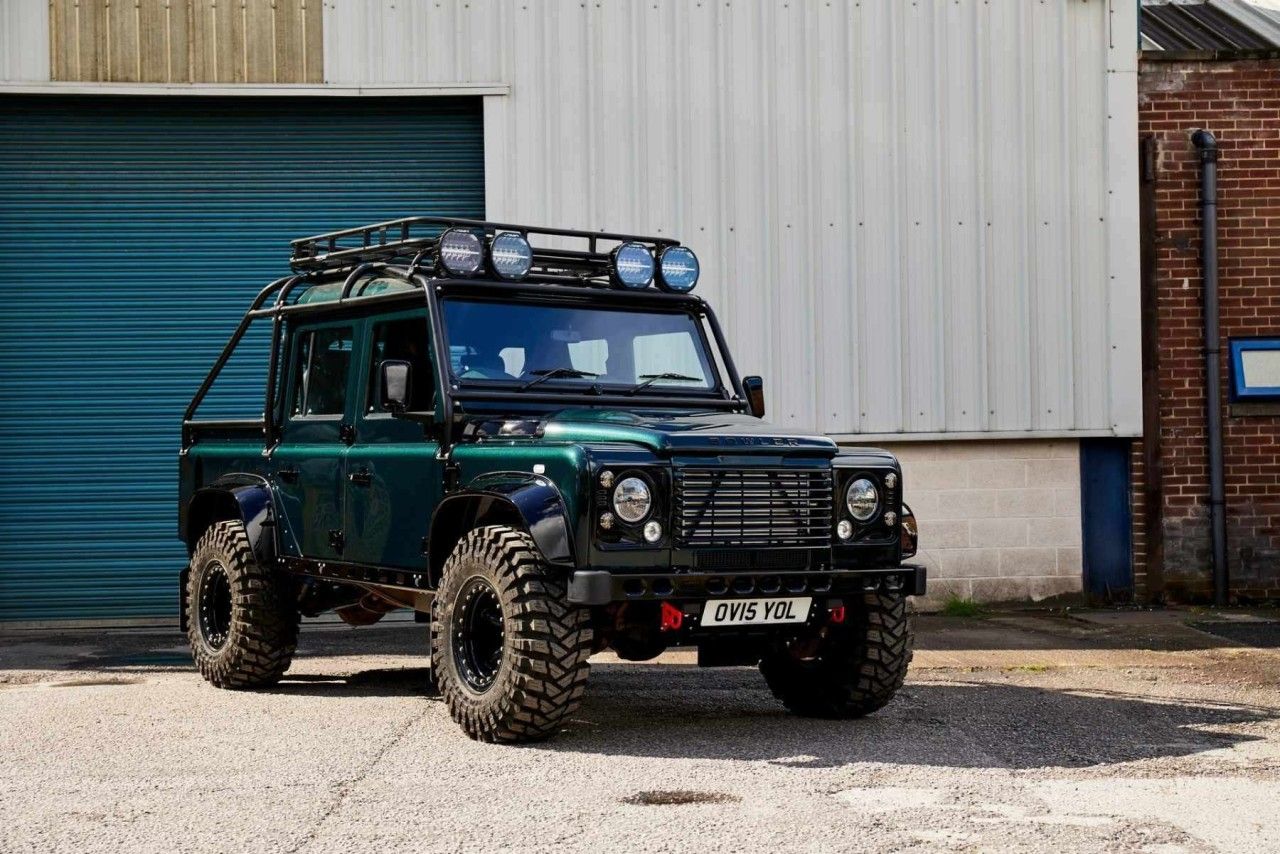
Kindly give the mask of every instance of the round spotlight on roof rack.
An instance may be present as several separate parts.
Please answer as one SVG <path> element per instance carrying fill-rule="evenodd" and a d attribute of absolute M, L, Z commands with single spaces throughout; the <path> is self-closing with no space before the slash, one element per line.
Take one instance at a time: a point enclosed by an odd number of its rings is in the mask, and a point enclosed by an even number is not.
<path fill-rule="evenodd" d="M 524 278 L 531 269 L 533 256 L 531 247 L 526 238 L 516 232 L 502 232 L 495 235 L 490 241 L 489 250 L 490 263 L 496 275 L 505 280 L 516 280 Z"/>
<path fill-rule="evenodd" d="M 480 270 L 483 260 L 483 252 L 480 238 L 472 231 L 459 228 L 449 228 L 440 235 L 438 246 L 438 261 L 444 272 L 454 276 L 473 276 Z"/>
<path fill-rule="evenodd" d="M 616 282 L 629 289 L 642 289 L 648 287 L 654 276 L 655 264 L 653 256 L 649 249 L 640 243 L 627 242 L 621 244 L 613 250 L 612 257 L 613 276 Z"/>
<path fill-rule="evenodd" d="M 696 285 L 699 277 L 700 267 L 698 260 L 694 253 L 685 246 L 669 246 L 661 253 L 659 261 L 658 284 L 662 290 L 677 293 L 689 293 Z"/>

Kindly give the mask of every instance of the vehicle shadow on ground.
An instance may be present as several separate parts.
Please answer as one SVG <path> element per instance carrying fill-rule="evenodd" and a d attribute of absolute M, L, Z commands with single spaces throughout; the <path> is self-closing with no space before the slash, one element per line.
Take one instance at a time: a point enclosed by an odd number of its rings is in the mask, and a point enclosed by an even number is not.
<path fill-rule="evenodd" d="M 661 758 L 764 760 L 783 766 L 823 768 L 866 762 L 963 768 L 1075 768 L 1198 754 L 1261 739 L 1249 734 L 1215 731 L 1233 725 L 1280 719 L 1280 709 L 1159 700 L 1125 693 L 1049 689 L 983 682 L 909 683 L 885 709 L 860 720 L 834 721 L 798 718 L 787 714 L 772 697 L 755 669 L 704 670 L 679 666 L 604 666 L 594 667 L 588 698 L 572 725 L 553 740 L 533 748 L 554 751 Z"/>

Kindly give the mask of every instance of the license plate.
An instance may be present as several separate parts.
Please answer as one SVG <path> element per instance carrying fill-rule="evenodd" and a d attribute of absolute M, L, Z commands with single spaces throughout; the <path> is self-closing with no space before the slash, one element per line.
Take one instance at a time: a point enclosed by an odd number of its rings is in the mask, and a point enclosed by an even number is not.
<path fill-rule="evenodd" d="M 812 597 L 711 600 L 704 605 L 701 626 L 733 626 L 779 624 L 804 622 L 808 616 Z"/>

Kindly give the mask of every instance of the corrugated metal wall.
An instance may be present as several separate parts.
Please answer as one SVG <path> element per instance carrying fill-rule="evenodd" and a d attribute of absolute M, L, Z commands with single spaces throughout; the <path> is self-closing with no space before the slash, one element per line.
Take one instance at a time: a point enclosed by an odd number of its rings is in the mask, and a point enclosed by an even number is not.
<path fill-rule="evenodd" d="M 0 0 L 0 81 L 49 81 L 50 72 L 49 0 Z"/>
<path fill-rule="evenodd" d="M 288 240 L 299 235 L 389 218 L 411 211 L 483 216 L 482 120 L 479 100 L 432 99 L 407 110 L 402 100 L 343 100 L 340 110 L 294 99 L 54 98 L 19 96 L 0 99 L 0 411 L 0 620 L 175 616 L 178 572 L 187 559 L 176 533 L 176 475 L 182 410 L 251 299 L 264 284 L 287 271 Z M 200 415 L 212 417 L 260 417 L 266 341 L 259 337 L 260 352 L 239 352 Z"/>
<path fill-rule="evenodd" d="M 490 217 L 677 235 L 701 254 L 707 294 L 721 311 L 742 370 L 765 374 L 773 419 L 834 434 L 1137 435 L 1140 431 L 1136 126 L 1136 4 L 1128 0 L 865 0 L 861 2 L 626 0 L 443 0 L 428 4 L 331 0 L 325 4 L 326 83 L 505 82 L 511 95 L 485 99 L 487 202 Z"/>

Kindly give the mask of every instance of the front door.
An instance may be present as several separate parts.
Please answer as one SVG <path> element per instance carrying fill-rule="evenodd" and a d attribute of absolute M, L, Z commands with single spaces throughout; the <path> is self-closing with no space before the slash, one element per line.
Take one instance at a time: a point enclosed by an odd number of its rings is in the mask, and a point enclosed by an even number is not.
<path fill-rule="evenodd" d="M 355 384 L 355 327 L 349 322 L 298 327 L 290 337 L 289 373 L 285 393 L 285 412 L 280 441 L 270 459 L 281 502 L 285 525 L 281 539 L 285 551 L 316 559 L 344 559 L 343 546 L 344 460 L 351 428 L 347 390 Z"/>
<path fill-rule="evenodd" d="M 347 542 L 346 560 L 358 563 L 418 570 L 424 565 L 424 550 L 432 512 L 442 496 L 443 463 L 436 457 L 439 449 L 437 428 L 427 415 L 434 411 L 436 387 L 431 357 L 431 345 L 425 308 L 370 318 L 361 348 L 362 392 L 356 396 L 360 407 L 355 414 L 355 441 L 347 453 L 345 527 Z M 411 368 L 409 408 L 416 420 L 400 419 L 383 410 L 380 394 L 380 365 L 385 360 L 407 361 Z"/>

